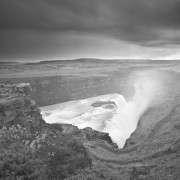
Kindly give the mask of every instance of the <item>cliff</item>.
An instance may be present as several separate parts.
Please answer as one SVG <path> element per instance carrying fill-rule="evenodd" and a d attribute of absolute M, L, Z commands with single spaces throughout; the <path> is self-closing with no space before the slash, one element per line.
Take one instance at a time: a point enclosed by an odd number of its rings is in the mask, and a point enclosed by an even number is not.
<path fill-rule="evenodd" d="M 31 84 L 32 90 L 30 93 L 32 98 L 39 106 L 43 106 L 55 104 L 63 102 L 75 100 L 88 98 L 100 95 L 114 93 L 118 93 L 123 94 L 127 99 L 131 94 L 132 88 L 128 87 L 128 78 L 122 73 L 113 75 L 111 74 L 100 76 L 96 75 L 87 77 L 88 76 L 79 76 L 65 75 L 34 77 L 23 77 L 19 78 L 15 76 L 10 78 L 0 78 L 0 83 L 5 84 L 15 84 L 24 82 L 28 82 Z"/>
<path fill-rule="evenodd" d="M 88 150 L 85 146 L 86 143 L 93 144 L 97 141 L 100 141 L 113 148 L 118 148 L 112 141 L 108 134 L 95 131 L 90 128 L 86 128 L 81 130 L 74 126 L 66 124 L 48 124 L 43 120 L 38 106 L 30 97 L 31 86 L 27 83 L 20 83 L 22 84 L 9 85 L 0 84 L 0 89 L 0 179 L 60 179 L 71 178 L 78 169 L 80 171 L 84 169 L 92 167 L 92 158 Z"/>

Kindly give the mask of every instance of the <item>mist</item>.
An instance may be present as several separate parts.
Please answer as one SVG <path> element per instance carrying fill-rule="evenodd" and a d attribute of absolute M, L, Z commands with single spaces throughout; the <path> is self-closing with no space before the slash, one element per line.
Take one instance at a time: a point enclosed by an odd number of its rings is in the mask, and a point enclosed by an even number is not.
<path fill-rule="evenodd" d="M 157 97 L 158 93 L 162 91 L 161 84 L 158 79 L 158 75 L 153 76 L 152 74 L 147 71 L 145 72 L 141 72 L 135 73 L 130 77 L 133 84 L 134 91 L 134 95 L 127 101 L 123 95 L 117 93 L 104 95 L 99 96 L 81 100 L 67 102 L 44 107 L 41 108 L 43 118 L 44 118 L 47 123 L 62 123 L 71 124 L 77 126 L 81 129 L 86 127 L 90 127 L 95 130 L 109 133 L 110 136 L 113 142 L 117 144 L 119 148 L 123 148 L 126 141 L 135 130 L 137 126 L 138 121 L 144 112 L 153 104 L 153 100 Z"/>

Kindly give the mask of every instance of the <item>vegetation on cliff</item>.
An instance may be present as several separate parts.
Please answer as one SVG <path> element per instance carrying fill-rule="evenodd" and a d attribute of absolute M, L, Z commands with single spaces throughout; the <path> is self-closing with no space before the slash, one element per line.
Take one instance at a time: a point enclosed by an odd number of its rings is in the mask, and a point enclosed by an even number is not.
<path fill-rule="evenodd" d="M 31 88 L 29 84 L 19 84 L 15 85 L 0 85 L 0 160 L 0 179 L 44 179 L 64 179 L 73 175 L 76 170 L 92 166 L 91 160 L 86 150 L 81 141 L 79 141 L 71 136 L 71 134 L 67 135 L 63 134 L 63 129 L 61 125 L 52 125 L 46 124 L 41 115 L 37 104 L 31 99 L 29 95 Z"/>
<path fill-rule="evenodd" d="M 73 175 L 76 170 L 85 168 L 91 166 L 91 160 L 82 144 L 76 141 L 75 139 L 67 137 L 59 137 L 62 135 L 56 135 L 52 133 L 53 129 L 51 130 L 49 134 L 40 134 L 37 132 L 33 134 L 29 133 L 26 129 L 19 125 L 7 128 L 4 126 L 0 131 L 0 178 L 4 180 L 5 179 L 60 179 L 64 179 Z M 60 134 L 62 132 L 56 132 Z"/>

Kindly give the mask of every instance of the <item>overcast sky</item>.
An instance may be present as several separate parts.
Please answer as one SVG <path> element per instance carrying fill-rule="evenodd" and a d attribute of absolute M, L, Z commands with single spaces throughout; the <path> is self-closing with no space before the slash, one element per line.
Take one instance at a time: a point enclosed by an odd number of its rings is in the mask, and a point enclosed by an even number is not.
<path fill-rule="evenodd" d="M 88 57 L 101 58 L 125 58 L 180 59 L 180 0 L 0 0 L 0 61 L 11 60 L 20 61 L 62 59 L 68 59 Z"/>

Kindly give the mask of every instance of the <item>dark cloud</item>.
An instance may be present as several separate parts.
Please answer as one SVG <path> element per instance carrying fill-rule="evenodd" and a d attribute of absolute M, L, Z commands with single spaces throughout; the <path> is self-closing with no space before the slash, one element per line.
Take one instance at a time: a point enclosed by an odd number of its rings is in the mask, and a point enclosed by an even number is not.
<path fill-rule="evenodd" d="M 25 28 L 49 30 L 70 31 L 79 31 L 102 32 L 109 35 L 114 35 L 120 38 L 126 39 L 127 34 L 127 40 L 139 41 L 137 39 L 144 40 L 152 38 L 156 39 L 156 29 L 166 28 L 169 29 L 179 29 L 180 23 L 180 0 L 110 0 L 71 0 L 14 0 L 0 0 L 0 28 Z"/>
<path fill-rule="evenodd" d="M 2 33 L 8 30 L 12 32 L 15 31 L 27 31 L 31 30 L 33 31 L 61 33 L 92 34 L 96 36 L 100 35 L 103 36 L 126 41 L 143 46 L 163 46 L 169 44 L 180 44 L 180 36 L 179 32 L 180 26 L 180 0 L 0 0 L 0 39 L 4 36 L 0 43 L 6 44 L 11 40 L 7 36 L 11 36 L 10 33 Z M 35 38 L 31 43 L 29 37 L 23 35 L 29 44 L 28 47 L 37 42 Z M 45 47 L 38 43 L 41 48 Z M 52 39 L 48 41 L 52 42 Z M 46 42 L 48 43 L 47 37 Z"/>

